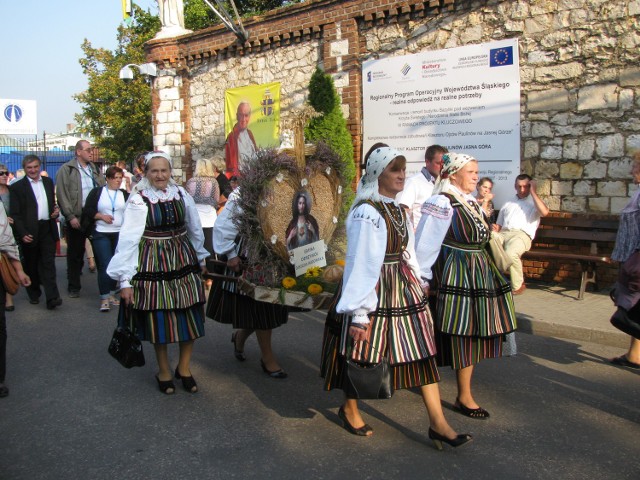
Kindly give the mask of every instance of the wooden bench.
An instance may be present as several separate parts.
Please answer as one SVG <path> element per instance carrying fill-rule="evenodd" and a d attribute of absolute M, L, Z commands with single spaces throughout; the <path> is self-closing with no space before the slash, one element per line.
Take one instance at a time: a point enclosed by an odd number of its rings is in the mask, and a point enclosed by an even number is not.
<path fill-rule="evenodd" d="M 611 264 L 611 243 L 615 242 L 619 221 L 611 219 L 607 220 L 593 219 L 582 217 L 561 218 L 548 216 L 542 218 L 534 240 L 532 249 L 524 253 L 523 258 L 555 259 L 580 262 L 581 268 L 581 281 L 578 299 L 582 300 L 588 283 L 596 284 L 596 267 L 598 263 Z M 576 246 L 573 252 L 567 249 L 569 247 L 564 243 L 564 249 L 559 248 L 563 241 L 573 241 Z M 578 245 L 589 245 L 589 252 L 579 253 Z"/>

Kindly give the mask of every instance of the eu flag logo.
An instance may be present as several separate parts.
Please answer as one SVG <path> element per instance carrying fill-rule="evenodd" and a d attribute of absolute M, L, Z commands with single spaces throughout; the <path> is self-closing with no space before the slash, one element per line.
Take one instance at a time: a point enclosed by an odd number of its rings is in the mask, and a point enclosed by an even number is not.
<path fill-rule="evenodd" d="M 490 67 L 496 67 L 508 65 L 513 65 L 513 49 L 512 45 L 507 47 L 503 47 L 490 50 Z"/>

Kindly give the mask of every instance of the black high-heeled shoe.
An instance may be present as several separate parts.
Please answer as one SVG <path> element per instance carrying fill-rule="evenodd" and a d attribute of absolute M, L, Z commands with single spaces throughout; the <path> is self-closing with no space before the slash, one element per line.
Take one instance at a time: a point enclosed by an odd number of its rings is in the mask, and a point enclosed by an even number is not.
<path fill-rule="evenodd" d="M 469 434 L 461 434 L 457 435 L 454 439 L 450 439 L 446 437 L 441 435 L 430 428 L 429 427 L 428 436 L 433 442 L 435 446 L 438 450 L 443 450 L 443 442 L 455 448 L 456 448 L 472 441 L 472 436 Z"/>
<path fill-rule="evenodd" d="M 348 432 L 357 436 L 369 436 L 373 434 L 373 430 L 371 426 L 365 423 L 362 427 L 356 428 L 350 423 L 346 416 L 343 405 L 341 406 L 338 412 L 338 416 L 343 424 L 343 428 L 348 431 Z"/>
<path fill-rule="evenodd" d="M 157 381 L 159 388 L 159 390 L 163 393 L 167 395 L 171 395 L 175 393 L 175 386 L 172 380 L 165 381 L 161 381 L 158 376 L 157 374 L 155 377 Z"/>
<path fill-rule="evenodd" d="M 469 408 L 462 404 L 457 397 L 455 402 L 453 408 L 462 414 L 468 417 L 476 419 L 485 420 L 490 417 L 490 413 L 481 407 L 475 408 L 476 409 Z"/>
<path fill-rule="evenodd" d="M 262 359 L 261 359 L 260 363 L 263 371 L 272 378 L 277 379 L 284 379 L 288 377 L 288 374 L 282 369 L 280 369 L 276 371 L 269 371 L 264 363 Z"/>
<path fill-rule="evenodd" d="M 178 370 L 178 367 L 176 367 L 175 374 L 175 378 L 181 380 L 184 390 L 190 393 L 196 393 L 198 390 L 197 384 L 193 376 L 181 376 Z"/>
<path fill-rule="evenodd" d="M 244 361 L 246 360 L 246 356 L 244 355 L 244 351 L 239 350 L 237 349 L 236 340 L 238 331 L 232 333 L 231 342 L 233 343 L 234 347 L 234 354 L 235 358 L 239 361 Z"/>

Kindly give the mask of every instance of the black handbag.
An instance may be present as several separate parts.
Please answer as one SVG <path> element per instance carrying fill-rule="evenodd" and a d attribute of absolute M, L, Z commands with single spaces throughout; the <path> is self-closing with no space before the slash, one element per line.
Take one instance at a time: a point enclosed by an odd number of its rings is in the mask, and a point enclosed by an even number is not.
<path fill-rule="evenodd" d="M 637 318 L 633 318 L 630 312 L 620 307 L 619 306 L 609 321 L 614 327 L 631 336 L 637 339 L 640 339 L 640 323 Z M 631 310 L 636 310 L 637 305 Z"/>
<path fill-rule="evenodd" d="M 373 364 L 367 364 L 354 361 L 350 357 L 350 353 L 348 353 L 345 364 L 343 384 L 343 390 L 347 398 L 354 399 L 390 399 L 393 394 L 393 389 L 391 383 L 391 374 L 389 360 L 387 357 L 382 357 L 381 363 Z"/>
<path fill-rule="evenodd" d="M 120 307 L 118 317 L 118 325 L 114 331 L 113 335 L 108 348 L 109 354 L 119 362 L 124 368 L 141 367 L 145 365 L 145 358 L 141 342 L 134 333 L 131 317 L 132 305 L 126 305 L 122 300 Z"/>

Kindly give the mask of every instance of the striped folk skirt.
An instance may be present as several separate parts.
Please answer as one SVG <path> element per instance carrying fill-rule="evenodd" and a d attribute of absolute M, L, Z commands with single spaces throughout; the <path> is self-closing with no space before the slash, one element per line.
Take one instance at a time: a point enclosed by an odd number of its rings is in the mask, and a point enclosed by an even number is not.
<path fill-rule="evenodd" d="M 269 330 L 277 328 L 288 321 L 289 308 L 282 305 L 257 301 L 248 296 L 238 292 L 236 282 L 218 279 L 214 279 L 207 303 L 206 316 L 220 323 L 232 325 L 234 329 L 246 329 Z M 238 275 L 226 267 L 220 273 L 230 277 Z"/>
<path fill-rule="evenodd" d="M 444 245 L 434 267 L 435 289 L 435 305 L 432 305 L 436 321 L 438 352 L 438 365 L 450 365 L 454 370 L 473 365 L 486 358 L 496 358 L 502 356 L 502 344 L 507 333 L 513 332 L 516 328 L 515 308 L 509 283 L 489 258 L 484 249 L 463 249 Z"/>
<path fill-rule="evenodd" d="M 342 388 L 347 354 L 356 362 L 378 364 L 383 356 L 388 357 L 390 362 L 392 383 L 394 390 L 410 388 L 437 382 L 440 378 L 436 367 L 434 334 L 431 316 L 421 288 L 410 267 L 404 261 L 384 262 L 377 288 L 378 304 L 376 310 L 370 315 L 371 321 L 368 331 L 368 341 L 352 345 L 351 338 L 348 333 L 350 316 L 337 314 L 335 309 L 341 293 L 337 294 L 327 316 L 324 335 L 321 362 L 321 375 L 325 380 L 324 389 Z"/>
<path fill-rule="evenodd" d="M 186 231 L 181 230 L 170 235 L 165 232 L 148 236 L 148 232 L 142 237 L 139 248 L 139 267 L 131 282 L 134 297 L 132 314 L 139 338 L 154 343 L 163 344 L 195 340 L 204 335 L 204 308 L 205 298 L 200 266 L 196 253 L 188 239 Z"/>

